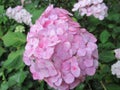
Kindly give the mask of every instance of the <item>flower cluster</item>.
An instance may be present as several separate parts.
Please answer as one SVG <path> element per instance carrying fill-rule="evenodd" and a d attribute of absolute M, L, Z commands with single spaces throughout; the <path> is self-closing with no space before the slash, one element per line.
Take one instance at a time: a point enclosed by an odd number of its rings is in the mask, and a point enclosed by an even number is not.
<path fill-rule="evenodd" d="M 63 9 L 59 8 L 53 8 L 53 5 L 50 5 L 36 22 L 35 24 L 31 26 L 30 31 L 27 36 L 27 43 L 25 47 L 24 57 L 23 58 L 26 65 L 30 66 L 30 70 L 32 74 L 34 80 L 44 80 L 52 87 L 53 87 L 58 90 L 67 90 L 72 89 L 78 85 L 79 83 L 83 82 L 86 76 L 90 76 L 94 75 L 96 70 L 98 66 L 98 54 L 96 42 L 97 41 L 95 37 L 90 33 L 86 31 L 86 29 L 80 27 L 80 26 L 77 22 L 73 21 L 71 17 L 68 15 L 72 15 L 69 12 Z"/>
<path fill-rule="evenodd" d="M 116 49 L 114 50 L 116 59 L 118 59 L 118 60 L 115 64 L 114 63 L 111 67 L 112 74 L 117 76 L 117 78 L 120 78 L 120 60 L 119 62 L 120 58 L 120 48 L 118 49 Z"/>
<path fill-rule="evenodd" d="M 76 11 L 79 10 L 80 15 L 83 16 L 84 15 L 89 16 L 93 15 L 94 17 L 100 19 L 98 20 L 103 20 L 105 16 L 106 17 L 107 16 L 107 12 L 108 8 L 107 7 L 103 2 L 103 0 L 79 0 L 78 3 L 75 4 L 73 9 L 72 10 L 72 11 Z"/>
<path fill-rule="evenodd" d="M 114 50 L 115 54 L 115 57 L 120 60 L 120 48 Z"/>
<path fill-rule="evenodd" d="M 120 78 L 120 61 L 117 61 L 116 63 L 111 66 L 111 68 L 112 74 L 117 76 L 117 78 Z"/>
<path fill-rule="evenodd" d="M 22 6 L 17 6 L 14 8 L 9 7 L 6 12 L 6 14 L 10 19 L 14 19 L 15 20 L 19 23 L 24 23 L 28 25 L 32 25 L 32 20 L 31 19 L 32 15 L 24 9 L 23 8 Z"/>

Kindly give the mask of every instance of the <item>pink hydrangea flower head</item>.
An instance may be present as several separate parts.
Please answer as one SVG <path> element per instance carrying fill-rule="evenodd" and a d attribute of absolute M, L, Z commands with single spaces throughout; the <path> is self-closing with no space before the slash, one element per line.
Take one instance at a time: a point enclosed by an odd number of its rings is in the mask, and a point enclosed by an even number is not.
<path fill-rule="evenodd" d="M 98 20 L 103 20 L 106 16 L 107 18 L 107 14 L 108 8 L 105 4 L 104 2 L 103 4 L 103 0 L 79 0 L 76 4 L 75 2 L 74 9 L 73 7 L 72 11 L 77 11 L 78 10 L 81 16 L 85 16 L 83 15 L 89 16 L 93 15 L 94 17 L 100 19 Z"/>
<path fill-rule="evenodd" d="M 85 29 L 80 27 L 80 26 L 77 22 L 73 21 L 71 17 L 70 16 L 71 14 L 67 11 L 63 9 L 59 8 L 54 8 L 51 4 L 43 13 L 33 26 L 31 26 L 30 31 L 27 36 L 27 43 L 25 47 L 24 58 L 23 56 L 24 62 L 25 64 L 29 66 L 34 80 L 43 80 L 47 82 L 51 87 L 53 87 L 58 90 L 67 90 L 75 88 L 77 85 L 85 80 L 86 76 L 93 76 L 98 66 L 98 54 L 96 42 L 97 41 L 95 37 Z"/>

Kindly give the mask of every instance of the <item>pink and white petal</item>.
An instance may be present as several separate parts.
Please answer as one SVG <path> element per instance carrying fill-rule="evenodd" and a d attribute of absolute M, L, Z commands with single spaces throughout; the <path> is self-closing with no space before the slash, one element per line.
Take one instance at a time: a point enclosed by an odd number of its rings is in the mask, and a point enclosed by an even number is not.
<path fill-rule="evenodd" d="M 87 59 L 84 61 L 84 65 L 87 67 L 89 67 L 93 66 L 93 59 Z"/>
<path fill-rule="evenodd" d="M 62 78 L 59 78 L 55 83 L 56 86 L 60 86 L 62 83 Z"/>
<path fill-rule="evenodd" d="M 50 59 L 54 52 L 54 48 L 48 47 L 49 48 L 45 48 L 47 49 L 43 51 L 45 52 L 41 52 L 43 60 L 44 59 Z"/>
<path fill-rule="evenodd" d="M 56 90 L 57 88 L 51 80 L 47 78 L 48 79 L 44 79 L 47 83 L 48 85 L 55 88 Z"/>
<path fill-rule="evenodd" d="M 95 43 L 89 42 L 88 42 L 87 47 L 91 49 L 91 51 L 95 51 L 93 50 L 97 49 L 97 45 Z"/>
<path fill-rule="evenodd" d="M 30 66 L 31 64 L 31 60 L 30 62 L 29 57 L 26 56 L 24 52 L 23 60 L 26 65 Z"/>
<path fill-rule="evenodd" d="M 72 58 L 71 59 L 71 73 L 72 73 L 74 77 L 79 77 L 80 73 L 80 69 L 78 65 L 78 63 L 75 57 L 74 57 Z"/>
<path fill-rule="evenodd" d="M 46 61 L 45 65 L 48 71 L 50 76 L 54 76 L 58 74 L 53 64 L 51 63 L 53 62 L 47 61 Z"/>
<path fill-rule="evenodd" d="M 86 68 L 86 70 L 85 70 L 87 75 L 93 76 L 94 75 L 96 70 L 95 67 L 88 67 L 90 68 Z"/>
<path fill-rule="evenodd" d="M 71 68 L 71 72 L 74 76 L 75 77 L 79 77 L 80 73 L 80 69 L 81 68 L 72 66 Z"/>
<path fill-rule="evenodd" d="M 70 72 L 70 68 L 71 64 L 70 66 L 70 61 L 67 61 L 62 63 L 62 68 L 61 69 L 63 74 L 66 74 Z"/>
<path fill-rule="evenodd" d="M 71 73 L 69 73 L 65 75 L 64 74 L 63 78 L 66 83 L 69 84 L 73 83 L 75 78 Z"/>
<path fill-rule="evenodd" d="M 34 80 L 42 80 L 39 78 L 39 74 L 36 72 L 37 73 L 32 73 L 32 76 Z"/>
<path fill-rule="evenodd" d="M 61 28 L 57 28 L 56 32 L 57 32 L 58 35 L 63 35 L 64 34 L 64 30 Z"/>
<path fill-rule="evenodd" d="M 83 48 L 84 49 L 80 48 L 79 48 L 77 52 L 77 55 L 80 56 L 85 56 L 86 54 L 86 50 Z"/>
<path fill-rule="evenodd" d="M 48 71 L 47 68 L 43 68 L 45 69 L 40 69 L 40 76 L 47 77 L 49 77 L 50 76 Z"/>
<path fill-rule="evenodd" d="M 63 81 L 62 86 L 61 84 L 58 88 L 58 90 L 69 90 L 69 85 L 64 82 Z"/>
<path fill-rule="evenodd" d="M 68 51 L 71 47 L 71 46 L 70 42 L 64 42 L 64 44 L 62 45 L 64 45 L 63 49 L 66 51 Z"/>

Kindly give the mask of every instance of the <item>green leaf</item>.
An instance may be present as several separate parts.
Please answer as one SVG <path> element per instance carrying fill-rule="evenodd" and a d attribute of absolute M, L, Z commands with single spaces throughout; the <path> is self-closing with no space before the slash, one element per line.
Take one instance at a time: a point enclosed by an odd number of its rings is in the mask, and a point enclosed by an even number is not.
<path fill-rule="evenodd" d="M 116 27 L 113 29 L 115 33 L 120 33 L 120 27 Z"/>
<path fill-rule="evenodd" d="M 35 22 L 40 16 L 44 10 L 44 8 L 40 8 L 42 9 L 37 9 L 33 10 L 33 14 L 32 12 L 33 17 L 32 18 L 34 24 Z"/>
<path fill-rule="evenodd" d="M 74 17 L 72 17 L 73 21 L 77 22 L 77 19 Z"/>
<path fill-rule="evenodd" d="M 107 85 L 107 90 L 120 90 L 120 85 L 114 84 L 109 84 L 111 85 Z"/>
<path fill-rule="evenodd" d="M 28 11 L 32 14 L 32 22 L 35 23 L 35 22 L 40 16 L 45 9 L 45 7 L 38 8 L 34 7 L 36 6 L 35 3 L 31 3 L 31 4 L 26 5 L 26 7 L 25 7 L 27 10 Z"/>
<path fill-rule="evenodd" d="M 88 16 L 88 21 L 89 21 L 91 25 L 92 23 L 92 26 L 96 26 L 102 22 L 98 19 L 92 16 L 91 16 L 89 18 Z"/>
<path fill-rule="evenodd" d="M 3 66 L 4 68 L 12 70 L 13 69 L 18 69 L 24 66 L 22 59 L 23 51 L 25 50 L 22 49 L 20 50 L 15 51 L 17 52 L 11 52 L 8 57 L 7 59 L 3 64 Z"/>
<path fill-rule="evenodd" d="M 107 63 L 115 60 L 115 57 L 113 51 L 105 51 L 101 52 L 99 56 L 101 57 L 99 57 L 102 62 L 106 62 Z"/>
<path fill-rule="evenodd" d="M 80 13 L 77 11 L 74 13 L 75 18 L 77 18 L 77 20 L 82 19 L 84 17 L 78 14 Z"/>
<path fill-rule="evenodd" d="M 119 13 L 110 12 L 107 18 L 108 20 L 113 21 L 119 22 L 120 17 Z"/>
<path fill-rule="evenodd" d="M 41 81 L 40 84 L 40 90 L 44 90 L 44 81 Z"/>
<path fill-rule="evenodd" d="M 107 43 L 101 43 L 99 44 L 99 48 L 104 49 L 114 49 L 115 47 L 114 43 L 110 42 L 105 42 Z"/>
<path fill-rule="evenodd" d="M 0 40 L 3 35 L 3 33 L 0 25 Z"/>
<path fill-rule="evenodd" d="M 0 13 L 1 15 L 4 11 L 4 6 L 2 5 L 0 5 Z"/>
<path fill-rule="evenodd" d="M 97 73 L 94 75 L 94 79 L 96 79 L 100 81 L 103 79 L 104 75 L 104 74 Z"/>
<path fill-rule="evenodd" d="M 91 25 L 91 26 L 88 27 L 89 32 L 92 32 L 96 30 L 96 27 Z"/>
<path fill-rule="evenodd" d="M 5 51 L 5 49 L 1 47 L 0 48 L 0 58 Z"/>
<path fill-rule="evenodd" d="M 2 39 L 6 47 L 12 46 L 16 47 L 17 46 L 23 45 L 26 41 L 26 38 L 24 34 L 19 32 L 9 32 L 3 36 Z"/>
<path fill-rule="evenodd" d="M 4 81 L 1 85 L 0 90 L 8 90 L 9 86 L 8 88 L 8 82 L 6 82 Z"/>
<path fill-rule="evenodd" d="M 77 86 L 75 90 L 83 90 L 85 85 L 83 84 L 79 84 L 81 85 Z"/>
<path fill-rule="evenodd" d="M 117 26 L 114 24 L 110 24 L 107 26 L 111 29 L 112 29 Z"/>
<path fill-rule="evenodd" d="M 105 64 L 106 65 L 102 64 L 100 66 L 101 69 L 100 74 L 108 74 L 110 71 L 111 73 L 110 68 L 109 66 Z"/>
<path fill-rule="evenodd" d="M 8 83 L 9 87 L 10 87 L 17 83 L 22 84 L 27 76 L 27 72 L 21 71 L 20 71 L 16 73 L 9 78 Z"/>
<path fill-rule="evenodd" d="M 110 36 L 110 33 L 108 31 L 104 30 L 100 35 L 100 41 L 103 43 L 107 42 Z"/>

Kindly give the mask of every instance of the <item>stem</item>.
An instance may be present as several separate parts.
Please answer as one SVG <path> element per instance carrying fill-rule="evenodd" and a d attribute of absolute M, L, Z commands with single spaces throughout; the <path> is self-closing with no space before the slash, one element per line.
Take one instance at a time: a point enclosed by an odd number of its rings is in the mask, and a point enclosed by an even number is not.
<path fill-rule="evenodd" d="M 100 82 L 104 90 L 107 90 L 105 86 L 101 80 Z"/>
<path fill-rule="evenodd" d="M 88 84 L 88 88 L 89 86 L 90 90 L 92 90 L 92 89 L 89 83 Z"/>

